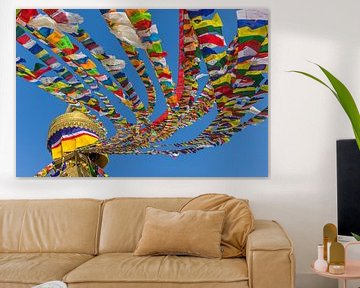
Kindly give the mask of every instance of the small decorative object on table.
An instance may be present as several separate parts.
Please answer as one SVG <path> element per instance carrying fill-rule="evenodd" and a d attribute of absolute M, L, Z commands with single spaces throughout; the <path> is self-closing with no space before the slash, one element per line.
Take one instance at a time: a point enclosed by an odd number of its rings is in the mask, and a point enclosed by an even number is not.
<path fill-rule="evenodd" d="M 320 244 L 318 246 L 318 258 L 315 262 L 314 265 L 314 269 L 321 272 L 326 272 L 328 268 L 328 264 L 327 261 L 324 260 L 324 245 Z"/>
<path fill-rule="evenodd" d="M 34 288 L 67 288 L 67 287 L 66 283 L 59 281 L 49 281 L 51 282 L 47 282 L 36 286 L 31 287 Z"/>
<path fill-rule="evenodd" d="M 330 231 L 335 231 L 332 225 L 328 224 L 324 226 L 324 243 L 329 241 L 329 237 L 336 240 L 331 243 L 329 251 L 326 249 L 324 249 L 324 245 L 318 245 L 318 258 L 312 266 L 313 271 L 317 274 L 324 277 L 342 280 L 342 287 L 345 288 L 347 287 L 347 280 L 351 280 L 360 279 L 360 260 L 349 260 L 347 254 L 347 250 L 349 246 L 356 245 L 360 245 L 360 241 L 356 242 L 350 242 L 345 244 L 345 246 L 337 241 L 337 237 L 332 237 L 332 232 L 328 233 Z M 321 257 L 325 254 L 325 250 L 327 254 L 328 266 L 328 270 L 324 269 L 325 265 L 321 260 L 324 257 Z"/>
<path fill-rule="evenodd" d="M 345 272 L 345 251 L 344 247 L 341 243 L 335 242 L 331 244 L 330 249 L 329 273 L 334 274 L 344 274 Z"/>
<path fill-rule="evenodd" d="M 330 223 L 327 223 L 323 228 L 323 238 L 324 254 L 324 258 L 329 264 L 330 262 L 330 248 L 332 243 L 337 242 L 337 228 L 334 224 Z"/>

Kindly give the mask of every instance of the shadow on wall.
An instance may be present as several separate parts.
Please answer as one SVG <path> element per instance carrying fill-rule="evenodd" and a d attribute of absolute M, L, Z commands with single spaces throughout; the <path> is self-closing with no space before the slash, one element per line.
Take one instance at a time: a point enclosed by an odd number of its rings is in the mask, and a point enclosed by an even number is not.
<path fill-rule="evenodd" d="M 296 279 L 296 283 L 295 287 L 298 288 L 310 288 L 314 287 L 322 288 L 320 287 L 333 288 L 338 288 L 338 281 L 334 279 L 327 278 L 321 277 L 317 275 L 311 274 L 312 275 L 307 275 L 307 277 L 297 277 Z"/>

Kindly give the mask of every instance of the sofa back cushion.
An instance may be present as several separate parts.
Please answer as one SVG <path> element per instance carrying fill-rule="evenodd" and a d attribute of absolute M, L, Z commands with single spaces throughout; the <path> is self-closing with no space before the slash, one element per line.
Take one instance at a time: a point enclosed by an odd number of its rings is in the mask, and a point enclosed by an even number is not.
<path fill-rule="evenodd" d="M 97 254 L 97 241 L 101 212 L 102 201 L 87 199 L 67 199 L 65 200 L 0 200 L 0 253 L 9 252 L 24 252 L 29 253 L 50 252 Z"/>
<path fill-rule="evenodd" d="M 99 253 L 108 253 L 125 252 L 129 253 L 134 251 L 139 240 L 142 232 L 144 221 L 146 207 L 152 207 L 169 211 L 179 211 L 182 206 L 190 200 L 189 198 L 118 198 L 108 200 L 104 202 L 99 248 Z"/>
<path fill-rule="evenodd" d="M 217 211 L 222 210 L 226 212 L 223 231 L 222 232 L 221 246 L 223 251 L 222 256 L 223 258 L 242 257 L 246 257 L 246 248 L 247 238 L 254 228 L 254 218 L 250 208 L 248 200 L 237 199 L 232 196 L 224 194 L 203 194 L 189 201 L 181 210 L 182 211 L 194 210 Z"/>
<path fill-rule="evenodd" d="M 211 211 L 191 210 L 183 212 L 170 212 L 150 207 L 147 207 L 142 235 L 134 252 L 135 256 L 160 255 L 183 255 L 196 256 L 208 258 L 221 258 L 222 253 L 220 245 L 221 241 L 221 236 L 225 215 L 225 211 Z"/>

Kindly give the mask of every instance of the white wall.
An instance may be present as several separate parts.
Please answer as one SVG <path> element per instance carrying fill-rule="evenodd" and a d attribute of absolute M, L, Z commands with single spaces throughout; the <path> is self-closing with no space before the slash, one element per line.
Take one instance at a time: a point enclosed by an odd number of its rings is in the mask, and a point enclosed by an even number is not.
<path fill-rule="evenodd" d="M 0 157 L 2 165 L 0 169 L 0 198 L 55 198 L 84 197 L 105 198 L 119 196 L 192 196 L 208 192 L 221 192 L 250 199 L 252 207 L 257 218 L 266 218 L 278 220 L 287 230 L 294 242 L 297 261 L 298 287 L 331 287 L 323 284 L 320 278 L 311 274 L 309 265 L 316 255 L 316 246 L 321 240 L 322 226 L 328 222 L 336 222 L 336 184 L 335 139 L 352 137 L 350 124 L 335 99 L 326 89 L 303 77 L 285 72 L 294 68 L 318 73 L 315 67 L 305 60 L 311 60 L 322 64 L 344 81 L 359 101 L 360 89 L 359 73 L 360 61 L 359 14 L 360 0 L 335 1 L 315 0 L 292 1 L 286 0 L 267 1 L 263 0 L 221 1 L 190 0 L 172 1 L 150 1 L 80 0 L 76 1 L 66 0 L 59 1 L 41 0 L 2 0 L 0 33 L 1 37 L 0 118 Z M 14 57 L 15 45 L 14 16 L 16 7 L 80 7 L 95 8 L 130 7 L 162 7 L 177 8 L 214 6 L 227 8 L 242 7 L 268 7 L 271 12 L 271 44 L 270 157 L 270 177 L 265 179 L 180 179 L 111 179 L 107 180 L 15 179 L 15 72 Z"/>

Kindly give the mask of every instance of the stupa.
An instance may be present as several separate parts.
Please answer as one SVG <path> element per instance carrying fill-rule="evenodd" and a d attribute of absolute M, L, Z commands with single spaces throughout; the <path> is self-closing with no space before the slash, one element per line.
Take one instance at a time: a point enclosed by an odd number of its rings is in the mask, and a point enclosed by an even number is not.
<path fill-rule="evenodd" d="M 52 122 L 49 128 L 47 140 L 47 147 L 52 156 L 54 166 L 55 176 L 66 177 L 96 177 L 104 172 L 102 169 L 108 164 L 108 157 L 106 154 L 92 153 L 87 153 L 84 148 L 101 142 L 101 139 L 105 139 L 106 135 L 106 130 L 102 127 L 100 123 L 92 119 L 83 113 L 78 111 L 71 111 L 63 114 L 55 118 Z"/>

